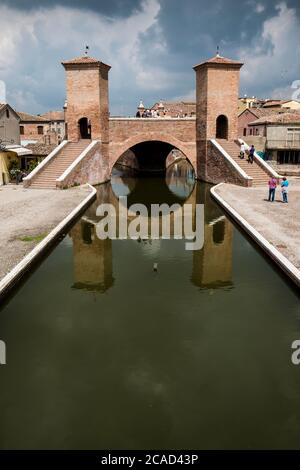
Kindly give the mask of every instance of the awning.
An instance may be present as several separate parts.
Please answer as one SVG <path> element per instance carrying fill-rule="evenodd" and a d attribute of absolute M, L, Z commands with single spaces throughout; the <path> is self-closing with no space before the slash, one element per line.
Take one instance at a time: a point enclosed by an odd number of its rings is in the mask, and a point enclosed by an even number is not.
<path fill-rule="evenodd" d="M 6 145 L 5 147 L 7 151 L 15 152 L 18 156 L 27 156 L 32 155 L 32 151 L 21 146 L 17 145 Z"/>

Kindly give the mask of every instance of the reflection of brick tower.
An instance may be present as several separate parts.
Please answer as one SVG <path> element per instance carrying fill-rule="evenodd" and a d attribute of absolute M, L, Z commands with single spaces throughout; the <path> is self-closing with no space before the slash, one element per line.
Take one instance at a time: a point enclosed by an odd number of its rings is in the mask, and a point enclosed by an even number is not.
<path fill-rule="evenodd" d="M 80 139 L 86 139 L 101 140 L 104 144 L 109 142 L 109 131 L 108 76 L 110 66 L 105 64 L 98 60 L 87 56 L 83 56 L 75 59 L 62 62 L 66 72 L 66 88 L 67 102 L 66 119 L 68 140 L 73 141 L 77 141 Z"/>
<path fill-rule="evenodd" d="M 96 292 L 105 292 L 113 285 L 114 281 L 112 270 L 112 243 L 110 239 L 102 240 L 96 238 L 94 226 L 88 223 L 81 221 L 76 224 L 72 229 L 70 233 L 73 243 L 74 280 L 73 288 L 84 289 Z"/>
<path fill-rule="evenodd" d="M 208 140 L 216 138 L 234 140 L 238 138 L 238 100 L 240 68 L 244 65 L 240 62 L 225 58 L 218 55 L 194 67 L 196 74 L 196 130 L 197 152 L 197 174 L 200 179 L 207 180 L 206 171 L 207 159 L 209 158 L 208 151 Z"/>
<path fill-rule="evenodd" d="M 217 205 L 212 200 L 209 189 L 203 185 L 197 185 L 196 192 L 195 203 L 205 205 L 204 241 L 204 245 L 201 250 L 193 251 L 193 267 L 191 281 L 195 286 L 203 288 L 218 288 L 232 285 L 232 249 L 233 227 Z"/>
<path fill-rule="evenodd" d="M 199 287 L 216 288 L 232 285 L 232 242 L 233 228 L 231 223 L 223 216 L 220 217 L 209 224 L 205 224 L 204 231 L 204 246 L 201 250 L 193 252 L 193 271 L 191 279 L 194 285 Z"/>

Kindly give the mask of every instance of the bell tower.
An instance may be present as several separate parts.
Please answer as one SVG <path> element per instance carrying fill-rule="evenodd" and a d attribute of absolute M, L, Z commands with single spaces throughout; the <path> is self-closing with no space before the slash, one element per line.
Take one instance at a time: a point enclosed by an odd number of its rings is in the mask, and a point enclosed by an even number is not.
<path fill-rule="evenodd" d="M 196 133 L 197 155 L 197 173 L 199 178 L 205 181 L 207 180 L 206 169 L 208 156 L 208 143 L 210 139 L 217 139 L 236 140 L 238 136 L 238 105 L 239 87 L 240 69 L 243 63 L 220 56 L 218 52 L 216 56 L 194 67 L 196 74 Z"/>
<path fill-rule="evenodd" d="M 81 139 L 87 139 L 100 140 L 104 144 L 108 144 L 109 138 L 109 110 L 108 87 L 108 73 L 111 67 L 96 59 L 84 55 L 84 56 L 62 62 L 66 72 L 66 96 L 67 100 L 66 117 L 66 130 L 69 141 L 77 141 Z"/>

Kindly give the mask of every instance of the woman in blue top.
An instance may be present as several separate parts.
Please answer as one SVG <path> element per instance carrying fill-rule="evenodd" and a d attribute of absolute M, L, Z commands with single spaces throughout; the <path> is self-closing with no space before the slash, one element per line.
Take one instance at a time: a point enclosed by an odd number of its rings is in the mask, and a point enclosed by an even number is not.
<path fill-rule="evenodd" d="M 283 179 L 281 183 L 281 189 L 282 193 L 283 203 L 288 203 L 288 189 L 289 183 L 285 176 Z"/>

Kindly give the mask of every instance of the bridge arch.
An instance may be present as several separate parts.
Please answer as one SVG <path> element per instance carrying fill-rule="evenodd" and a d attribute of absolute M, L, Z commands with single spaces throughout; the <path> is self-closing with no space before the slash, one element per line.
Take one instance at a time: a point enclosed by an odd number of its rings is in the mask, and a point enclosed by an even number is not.
<path fill-rule="evenodd" d="M 110 174 L 111 174 L 113 167 L 124 153 L 129 150 L 136 145 L 154 141 L 163 143 L 164 144 L 168 144 L 182 152 L 185 156 L 193 168 L 196 176 L 196 148 L 195 144 L 190 145 L 190 143 L 181 141 L 175 137 L 169 134 L 158 132 L 149 132 L 145 133 L 140 133 L 129 138 L 121 142 L 111 142 L 110 155 Z"/>

